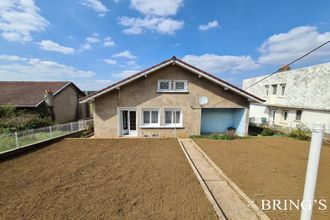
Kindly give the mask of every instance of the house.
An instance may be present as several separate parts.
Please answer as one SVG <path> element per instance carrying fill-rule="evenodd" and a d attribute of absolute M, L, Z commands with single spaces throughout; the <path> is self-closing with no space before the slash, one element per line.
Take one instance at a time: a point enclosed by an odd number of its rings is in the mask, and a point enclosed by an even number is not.
<path fill-rule="evenodd" d="M 47 82 L 43 81 L 39 82 L 33 81 L 0 81 L 0 105 L 10 105 L 22 109 L 26 109 L 30 111 L 34 111 L 39 113 L 43 113 L 48 110 L 51 111 L 54 118 L 57 123 L 62 123 L 79 120 L 77 119 L 88 117 L 89 112 L 87 106 L 79 104 L 79 99 L 86 95 L 72 82 Z"/>
<path fill-rule="evenodd" d="M 242 136 L 247 134 L 248 128 L 249 106 L 250 102 L 262 102 L 263 100 L 245 91 L 195 67 L 190 65 L 179 59 L 173 57 L 105 88 L 95 93 L 81 99 L 80 103 L 92 102 L 94 106 L 94 126 L 95 136 L 99 138 L 127 136 L 140 137 L 186 137 L 192 135 L 198 135 L 202 133 L 225 133 L 229 127 L 235 128 L 238 135 Z"/>
<path fill-rule="evenodd" d="M 317 65 L 286 71 L 281 71 L 256 84 L 255 83 L 264 78 L 264 76 L 243 80 L 243 89 L 266 100 L 264 103 L 252 103 L 250 109 L 250 117 L 252 122 L 257 124 L 262 123 L 291 128 L 295 128 L 299 124 L 303 124 L 310 128 L 311 128 L 315 122 L 321 122 L 325 124 L 325 128 L 330 132 L 330 62 Z M 251 84 L 255 84 L 254 86 L 250 87 Z"/>

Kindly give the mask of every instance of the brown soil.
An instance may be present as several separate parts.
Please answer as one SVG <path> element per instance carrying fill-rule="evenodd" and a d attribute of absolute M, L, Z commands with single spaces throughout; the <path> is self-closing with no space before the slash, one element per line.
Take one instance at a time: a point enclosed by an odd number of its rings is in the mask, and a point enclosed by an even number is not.
<path fill-rule="evenodd" d="M 111 140 L 89 139 L 67 139 L 40 150 L 8 161 L 0 162 L 0 171 L 1 175 L 0 182 L 1 187 L 0 194 L 0 219 L 115 219 L 121 218 L 140 219 L 216 219 L 216 215 L 191 169 L 176 139 L 115 139 Z"/>
<path fill-rule="evenodd" d="M 257 137 L 255 138 L 234 140 L 232 141 L 197 139 L 194 140 L 222 170 L 260 207 L 261 199 L 298 199 L 302 199 L 305 177 L 309 147 L 309 142 L 296 140 L 282 137 Z M 327 145 L 322 148 L 316 194 L 316 198 L 327 200 L 328 210 L 322 212 L 318 211 L 313 213 L 313 219 L 330 219 L 330 158 L 330 146 Z M 265 213 L 272 219 L 299 219 L 300 214 L 299 211 L 266 211 Z"/>

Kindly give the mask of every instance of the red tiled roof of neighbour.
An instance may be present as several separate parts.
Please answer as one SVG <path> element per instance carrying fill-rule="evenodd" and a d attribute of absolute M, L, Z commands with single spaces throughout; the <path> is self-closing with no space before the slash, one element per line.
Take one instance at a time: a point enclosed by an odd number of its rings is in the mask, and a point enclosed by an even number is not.
<path fill-rule="evenodd" d="M 51 82 L 39 81 L 0 81 L 0 105 L 12 105 L 16 107 L 36 107 L 41 104 L 44 100 L 44 94 L 46 90 L 51 90 L 53 93 L 55 95 L 68 86 L 72 84 L 76 88 L 79 93 L 83 93 L 71 82 L 65 81 L 55 81 Z"/>
<path fill-rule="evenodd" d="M 167 65 L 171 63 L 174 63 L 181 64 L 183 67 L 193 69 L 193 70 L 202 74 L 205 76 L 213 79 L 213 81 L 232 89 L 234 91 L 244 96 L 249 97 L 253 99 L 258 102 L 262 102 L 266 101 L 240 88 L 221 79 L 196 67 L 189 64 L 173 56 L 173 57 L 162 62 L 130 76 L 109 86 L 91 94 L 80 99 L 81 102 L 85 102 L 90 99 L 98 96 L 115 88 L 131 81 L 132 80 L 136 80 L 134 79 L 144 75 L 151 71 L 151 72 L 163 66 L 163 65 Z"/>

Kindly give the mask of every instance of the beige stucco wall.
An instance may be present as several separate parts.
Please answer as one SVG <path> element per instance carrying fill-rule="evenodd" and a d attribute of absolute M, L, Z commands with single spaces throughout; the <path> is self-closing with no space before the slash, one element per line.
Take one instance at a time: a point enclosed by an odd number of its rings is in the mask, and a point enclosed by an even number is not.
<path fill-rule="evenodd" d="M 55 95 L 53 101 L 53 108 L 55 116 L 55 119 L 57 123 L 63 123 L 67 122 L 74 121 L 76 120 L 77 112 L 78 99 L 76 90 L 70 86 L 69 86 L 63 90 L 58 94 Z"/>
<path fill-rule="evenodd" d="M 97 138 L 112 137 L 119 137 L 119 126 L 117 114 L 117 107 L 136 107 L 138 120 L 138 135 L 139 137 L 148 136 L 172 137 L 175 136 L 183 137 L 200 134 L 201 120 L 201 110 L 197 99 L 201 96 L 207 96 L 209 101 L 205 108 L 244 108 L 248 107 L 248 100 L 229 90 L 224 90 L 224 88 L 204 78 L 199 78 L 196 74 L 192 73 L 187 70 L 180 67 L 171 65 L 150 74 L 146 78 L 144 77 L 123 86 L 118 91 L 117 89 L 97 97 L 94 101 L 94 113 L 95 135 Z M 139 128 L 141 124 L 141 109 L 151 107 L 160 108 L 160 121 L 162 126 L 164 114 L 164 108 L 171 107 L 183 108 L 183 128 L 177 129 L 163 128 L 151 129 Z M 189 93 L 157 93 L 157 79 L 188 80 L 188 87 Z"/>

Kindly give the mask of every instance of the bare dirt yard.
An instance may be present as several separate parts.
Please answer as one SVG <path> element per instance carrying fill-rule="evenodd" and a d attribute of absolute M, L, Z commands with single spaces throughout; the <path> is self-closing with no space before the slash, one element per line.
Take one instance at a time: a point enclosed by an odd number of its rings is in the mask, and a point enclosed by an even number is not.
<path fill-rule="evenodd" d="M 219 140 L 193 139 L 217 165 L 260 207 L 261 199 L 281 199 L 283 208 L 283 201 L 286 199 L 302 199 L 305 177 L 309 147 L 309 142 L 305 141 L 301 141 L 283 137 L 254 137 L 256 138 L 241 139 L 230 141 Z M 316 194 L 316 199 L 327 199 L 327 211 L 315 211 L 313 215 L 313 219 L 330 219 L 330 146 L 326 145 L 322 148 Z M 272 219 L 299 219 L 300 215 L 300 211 L 266 211 L 265 213 Z"/>
<path fill-rule="evenodd" d="M 67 139 L 47 147 L 14 159 L 0 162 L 0 219 L 128 219 L 217 219 L 216 215 L 191 169 L 176 139 Z"/>

